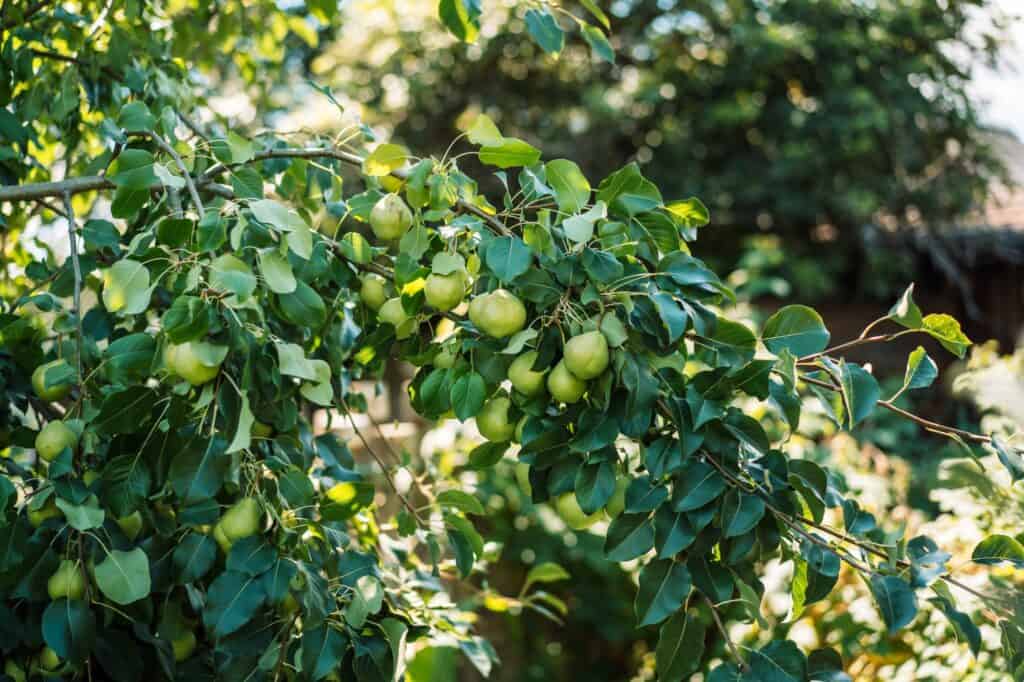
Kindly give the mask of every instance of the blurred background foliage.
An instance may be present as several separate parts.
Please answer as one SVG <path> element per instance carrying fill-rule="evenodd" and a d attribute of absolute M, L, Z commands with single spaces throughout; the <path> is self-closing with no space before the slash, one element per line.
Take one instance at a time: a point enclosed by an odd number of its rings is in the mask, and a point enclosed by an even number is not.
<path fill-rule="evenodd" d="M 706 231 L 698 246 L 702 257 L 731 268 L 742 254 L 740 234 L 778 234 L 788 263 L 797 270 L 812 262 L 814 272 L 793 279 L 804 300 L 851 291 L 851 283 L 869 294 L 888 298 L 913 273 L 868 259 L 860 228 L 873 222 L 888 228 L 947 225 L 985 202 L 990 184 L 1004 179 L 1004 168 L 966 90 L 973 67 L 998 62 L 1004 17 L 993 10 L 982 22 L 976 18 L 993 4 L 987 0 L 784 0 L 617 0 L 609 4 L 616 63 L 597 57 L 584 41 L 569 41 L 557 60 L 523 37 L 520 2 L 490 2 L 478 43 L 467 46 L 429 29 L 413 3 L 354 2 L 334 41 L 327 42 L 309 62 L 312 80 L 362 104 L 366 121 L 386 127 L 411 147 L 439 154 L 478 110 L 490 115 L 503 130 L 578 161 L 586 173 L 601 177 L 632 159 L 671 196 L 700 196 L 710 209 L 717 229 Z M 838 257 L 820 259 L 822 243 Z"/>

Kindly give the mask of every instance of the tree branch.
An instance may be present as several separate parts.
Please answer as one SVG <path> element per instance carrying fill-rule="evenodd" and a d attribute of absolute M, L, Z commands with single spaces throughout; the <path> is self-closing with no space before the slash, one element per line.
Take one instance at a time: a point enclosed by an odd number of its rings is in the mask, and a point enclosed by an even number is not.
<path fill-rule="evenodd" d="M 77 227 L 70 193 L 65 192 L 63 196 L 65 214 L 69 240 L 70 257 L 72 261 L 74 277 L 73 296 L 73 308 L 76 325 L 76 360 L 79 391 L 84 391 L 82 367 L 82 347 L 83 341 L 81 307 L 81 300 L 82 276 L 79 259 L 77 239 Z"/>
<path fill-rule="evenodd" d="M 2 24 L 2 28 L 5 30 L 16 27 L 20 24 L 27 23 L 32 17 L 46 6 L 52 2 L 52 0 L 40 0 L 31 6 L 22 14 L 20 19 L 11 19 L 6 21 Z"/>
<path fill-rule="evenodd" d="M 9 202 L 38 199 L 53 196 L 60 196 L 66 191 L 73 194 L 104 189 L 114 189 L 116 185 L 102 176 L 87 176 L 56 182 L 48 182 L 0 187 L 0 202 Z M 298 149 L 274 149 L 256 153 L 248 163 L 274 158 L 333 158 L 358 167 L 362 166 L 363 158 L 356 154 L 342 150 L 319 148 L 302 148 Z M 232 167 L 244 164 L 230 164 L 217 163 L 193 181 L 188 173 L 185 174 L 186 182 L 194 185 L 189 189 L 204 189 L 220 196 L 233 197 L 230 188 L 214 183 L 214 178 Z M 475 205 L 460 200 L 457 204 L 461 211 L 480 217 L 494 232 L 503 235 L 512 235 L 511 231 L 500 221 Z M 402 171 L 395 171 L 393 175 L 401 179 L 407 178 L 408 174 Z M 162 184 L 152 185 L 151 190 L 163 190 Z M 168 146 L 160 149 L 176 155 Z M 145 133 L 155 141 L 161 138 Z M 180 161 L 180 155 L 175 161 Z"/>
<path fill-rule="evenodd" d="M 338 149 L 322 148 L 288 148 L 284 149 L 271 149 L 256 153 L 251 160 L 245 163 L 251 163 L 274 158 L 331 158 L 339 160 L 356 167 L 362 167 L 364 161 L 363 157 L 353 153 Z M 491 229 L 503 235 L 511 235 L 510 231 L 503 223 L 473 204 L 459 200 L 457 204 L 460 210 L 474 215 L 485 221 Z M 244 164 L 229 164 L 218 163 L 211 167 L 201 176 L 200 180 L 209 180 L 233 167 Z M 408 179 L 408 173 L 402 170 L 398 170 L 391 173 L 394 177 L 401 179 Z"/>

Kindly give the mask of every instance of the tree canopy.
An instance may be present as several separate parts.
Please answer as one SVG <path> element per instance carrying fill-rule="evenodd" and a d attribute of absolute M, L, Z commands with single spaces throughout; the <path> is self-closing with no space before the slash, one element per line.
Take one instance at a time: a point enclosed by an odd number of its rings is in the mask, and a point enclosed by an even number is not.
<path fill-rule="evenodd" d="M 978 600 L 1003 633 L 1006 670 L 1024 670 L 1024 636 L 1014 602 L 965 585 L 942 546 L 863 509 L 841 474 L 789 451 L 808 399 L 816 401 L 839 429 L 852 430 L 877 410 L 893 413 L 952 441 L 989 450 L 1015 480 L 1024 476 L 1021 453 L 1004 438 L 936 424 L 896 405 L 898 395 L 931 387 L 937 366 L 922 346 L 909 355 L 903 387 L 886 395 L 869 368 L 844 358 L 847 349 L 915 335 L 962 357 L 971 343 L 950 315 L 921 312 L 910 289 L 855 340 L 835 342 L 817 311 L 802 305 L 785 306 L 755 329 L 737 318 L 732 291 L 689 248 L 712 225 L 700 199 L 663 190 L 632 162 L 597 179 L 569 158 L 554 157 L 480 113 L 449 152 L 425 157 L 356 123 L 325 133 L 249 129 L 215 107 L 219 79 L 241 78 L 269 110 L 288 61 L 338 28 L 332 3 L 214 3 L 203 9 L 112 1 L 4 6 L 3 78 L 3 275 L 0 315 L 0 643 L 7 675 L 118 679 L 403 679 L 409 647 L 456 646 L 486 676 L 499 658 L 454 597 L 462 585 L 556 619 L 565 606 L 543 586 L 570 577 L 559 564 L 534 565 L 516 595 L 489 587 L 488 509 L 459 478 L 514 457 L 532 501 L 551 505 L 574 530 L 608 522 L 602 548 L 607 561 L 641 563 L 634 612 L 637 628 L 656 628 L 659 679 L 760 680 L 849 680 L 840 655 L 828 646 L 806 652 L 782 635 L 756 650 L 739 650 L 729 638 L 729 624 L 759 620 L 765 562 L 792 561 L 792 613 L 828 596 L 844 565 L 861 577 L 877 604 L 877 628 L 896 633 L 926 609 L 942 613 L 971 648 L 980 640 L 964 597 Z M 460 472 L 407 453 L 375 451 L 353 417 L 367 407 L 354 382 L 378 377 L 393 356 L 417 367 L 407 397 L 425 419 L 475 420 L 484 440 Z M 573 40 L 608 58 L 604 12 L 586 1 L 571 25 L 560 7 L 531 2 L 522 16 L 532 41 L 551 54 Z M 441 0 L 436 18 L 459 39 L 472 42 L 489 17 L 474 0 Z M 1021 539 L 996 531 L 977 545 L 972 560 L 979 565 L 1024 565 Z M 330 425 L 345 419 L 373 461 L 362 468 Z M 317 85 L 318 95 L 338 104 L 330 89 Z"/>

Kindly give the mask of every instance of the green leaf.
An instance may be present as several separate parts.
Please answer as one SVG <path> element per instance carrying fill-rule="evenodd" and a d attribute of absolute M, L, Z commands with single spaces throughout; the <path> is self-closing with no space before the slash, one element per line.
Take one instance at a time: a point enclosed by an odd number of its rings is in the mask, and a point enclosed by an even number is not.
<path fill-rule="evenodd" d="M 96 638 L 96 626 L 95 617 L 86 601 L 61 598 L 51 602 L 44 611 L 42 617 L 42 634 L 44 642 L 61 658 L 76 662 L 84 660 L 92 649 Z"/>
<path fill-rule="evenodd" d="M 444 507 L 457 509 L 469 514 L 484 515 L 485 511 L 482 505 L 476 496 L 461 490 L 455 489 L 449 489 L 438 494 L 436 499 L 439 505 Z"/>
<path fill-rule="evenodd" d="M 78 505 L 61 498 L 56 498 L 56 505 L 64 514 L 69 525 L 79 531 L 85 531 L 102 526 L 105 519 L 105 511 L 98 504 L 97 498 L 93 495 L 88 498 L 84 504 Z"/>
<path fill-rule="evenodd" d="M 262 223 L 269 225 L 283 232 L 289 232 L 297 230 L 309 230 L 309 225 L 299 213 L 285 205 L 271 199 L 262 199 L 249 203 L 249 208 L 255 218 Z"/>
<path fill-rule="evenodd" d="M 914 284 L 910 284 L 897 302 L 888 312 L 888 317 L 902 326 L 911 329 L 921 329 L 923 322 L 922 315 L 920 310 L 913 299 L 913 294 Z"/>
<path fill-rule="evenodd" d="M 202 615 L 204 624 L 208 631 L 219 639 L 237 631 L 253 618 L 266 601 L 267 597 L 265 581 L 239 572 L 227 570 L 218 576 L 208 588 L 206 604 Z"/>
<path fill-rule="evenodd" d="M 544 562 L 531 568 L 527 575 L 522 591 L 523 595 L 528 591 L 530 587 L 537 583 L 550 583 L 570 579 L 571 577 L 570 573 L 557 563 L 549 562 Z"/>
<path fill-rule="evenodd" d="M 256 290 L 257 280 L 250 267 L 242 260 L 231 254 L 223 254 L 214 260 L 210 266 L 210 285 L 213 289 L 234 294 L 240 300 L 245 300 Z"/>
<path fill-rule="evenodd" d="M 956 609 L 953 603 L 944 598 L 938 597 L 927 600 L 946 616 L 955 630 L 958 638 L 966 641 L 976 658 L 980 651 L 982 642 L 980 629 L 973 623 L 968 615 Z"/>
<path fill-rule="evenodd" d="M 639 584 L 635 604 L 635 611 L 639 627 L 657 624 L 663 621 L 681 608 L 690 593 L 692 583 L 689 572 L 684 564 L 670 560 L 655 560 L 644 566 L 639 575 Z"/>
<path fill-rule="evenodd" d="M 704 655 L 705 641 L 705 625 L 695 614 L 692 618 L 686 609 L 680 609 L 660 628 L 655 657 L 659 680 L 677 682 L 686 680 L 699 669 Z"/>
<path fill-rule="evenodd" d="M 316 373 L 310 362 L 305 356 L 305 352 L 302 347 L 296 344 L 276 342 L 275 347 L 277 353 L 279 372 L 283 375 L 294 376 L 311 381 L 316 379 Z"/>
<path fill-rule="evenodd" d="M 761 649 L 750 653 L 748 664 L 750 668 L 749 679 L 761 682 L 803 682 L 806 678 L 806 659 L 796 644 L 791 641 L 774 641 L 768 644 Z"/>
<path fill-rule="evenodd" d="M 144 381 L 150 374 L 156 349 L 156 342 L 153 336 L 145 333 L 137 333 L 124 336 L 110 343 L 104 352 L 105 368 L 108 379 L 113 383 L 130 383 L 134 381 Z"/>
<path fill-rule="evenodd" d="M 154 158 L 150 152 L 139 149 L 124 149 L 117 159 L 113 174 L 109 176 L 110 180 L 121 189 L 128 190 L 147 190 L 153 185 L 158 183 L 158 179 L 153 170 Z"/>
<path fill-rule="evenodd" d="M 655 546 L 658 558 L 665 559 L 672 557 L 688 547 L 695 541 L 697 533 L 691 525 L 685 512 L 674 512 L 669 503 L 660 506 L 654 516 L 655 532 Z"/>
<path fill-rule="evenodd" d="M 512 236 L 502 236 L 490 240 L 483 255 L 488 268 L 503 282 L 510 283 L 530 269 L 533 261 L 533 252 L 520 238 Z"/>
<path fill-rule="evenodd" d="M 622 276 L 624 272 L 624 266 L 614 255 L 606 251 L 587 248 L 582 253 L 581 261 L 591 281 L 601 290 Z M 603 327 L 606 323 L 612 325 L 617 323 L 624 334 L 625 328 L 614 314 L 610 314 L 603 317 L 601 323 Z M 618 347 L 624 340 L 614 329 L 610 335 L 621 339 L 618 344 L 612 344 L 612 338 L 608 338 L 609 344 Z M 602 332 L 609 336 L 603 328 Z"/>
<path fill-rule="evenodd" d="M 1019 480 L 1024 479 L 1024 453 L 1018 448 L 1012 447 L 994 434 L 991 437 L 990 448 L 996 452 L 998 458 L 1002 464 L 1009 472 L 1014 483 Z"/>
<path fill-rule="evenodd" d="M 924 317 L 921 328 L 938 341 L 945 348 L 959 358 L 963 357 L 967 349 L 972 343 L 962 331 L 959 322 L 949 314 L 930 314 Z"/>
<path fill-rule="evenodd" d="M 656 186 L 642 175 L 637 164 L 633 162 L 610 175 L 601 182 L 598 188 L 596 199 L 605 202 L 611 211 L 629 217 L 650 211 L 663 204 L 660 192 Z"/>
<path fill-rule="evenodd" d="M 231 162 L 235 164 L 240 164 L 245 163 L 253 159 L 255 152 L 255 148 L 252 142 L 242 137 L 233 131 L 228 131 L 226 140 L 230 152 Z"/>
<path fill-rule="evenodd" d="M 615 491 L 616 480 L 615 463 L 607 458 L 602 460 L 585 464 L 578 469 L 574 485 L 575 494 L 580 507 L 585 514 L 592 514 L 603 508 L 611 498 Z M 617 433 L 617 425 L 612 429 Z"/>
<path fill-rule="evenodd" d="M 208 535 L 194 532 L 190 532 L 181 539 L 175 548 L 172 557 L 172 562 L 177 571 L 177 579 L 179 583 L 184 584 L 197 581 L 207 574 L 212 567 L 217 557 L 217 546 L 213 538 Z"/>
<path fill-rule="evenodd" d="M 915 593 L 907 582 L 897 576 L 884 576 L 875 574 L 870 580 L 871 591 L 879 607 L 881 614 L 890 634 L 893 634 L 911 622 L 917 613 L 917 603 Z"/>
<path fill-rule="evenodd" d="M 382 608 L 384 592 L 380 581 L 372 575 L 363 575 L 356 580 L 356 585 L 351 595 L 351 600 L 345 612 L 345 620 L 352 627 L 356 629 L 362 628 L 368 616 L 375 614 Z"/>
<path fill-rule="evenodd" d="M 321 680 L 339 668 L 349 646 L 349 640 L 347 636 L 325 621 L 317 627 L 304 630 L 301 641 L 301 657 L 303 673 L 314 681 Z"/>
<path fill-rule="evenodd" d="M 604 550 L 607 560 L 621 562 L 637 558 L 654 547 L 654 530 L 649 514 L 633 514 L 623 513 L 614 519 L 609 526 L 605 539 Z"/>
<path fill-rule="evenodd" d="M 472 144 L 491 146 L 499 146 L 504 142 L 504 138 L 490 117 L 484 114 L 479 114 L 474 121 L 467 132 L 468 139 Z"/>
<path fill-rule="evenodd" d="M 374 258 L 373 248 L 363 235 L 356 232 L 350 232 L 345 234 L 339 242 L 339 246 L 344 257 L 353 262 L 359 264 L 369 263 Z"/>
<path fill-rule="evenodd" d="M 545 170 L 547 181 L 555 193 L 557 204 L 560 211 L 567 214 L 575 214 L 588 204 L 591 191 L 591 186 L 577 164 L 569 160 L 563 159 L 557 159 L 545 163 Z"/>
<path fill-rule="evenodd" d="M 172 459 L 168 475 L 168 479 L 176 494 L 184 501 L 193 502 L 212 498 L 219 490 L 224 481 L 224 476 L 231 459 L 225 456 L 226 442 L 222 437 L 216 436 L 207 443 L 198 441 L 191 443 Z"/>
<path fill-rule="evenodd" d="M 403 167 L 410 156 L 408 151 L 400 145 L 389 143 L 378 145 L 363 161 L 363 172 L 367 175 L 375 177 L 387 176 Z"/>
<path fill-rule="evenodd" d="M 765 503 L 759 495 L 742 493 L 737 490 L 731 490 L 723 500 L 721 513 L 723 533 L 724 538 L 736 537 L 752 530 L 763 517 L 765 512 Z"/>
<path fill-rule="evenodd" d="M 239 414 L 234 436 L 226 451 L 227 454 L 241 451 L 250 447 L 251 441 L 251 428 L 255 421 L 255 419 L 249 404 L 249 399 L 247 395 L 243 393 L 240 397 Z"/>
<path fill-rule="evenodd" d="M 452 386 L 450 396 L 452 407 L 458 419 L 464 421 L 477 415 L 483 406 L 486 398 L 486 385 L 482 376 L 476 372 L 470 372 L 461 376 Z"/>
<path fill-rule="evenodd" d="M 114 264 L 104 272 L 103 278 L 104 282 L 102 297 L 104 305 L 109 312 L 131 315 L 142 313 L 148 308 L 151 293 L 149 272 L 142 263 L 129 259 L 122 259 Z"/>
<path fill-rule="evenodd" d="M 482 146 L 479 152 L 479 158 L 482 163 L 503 168 L 532 165 L 538 162 L 541 156 L 541 151 L 524 141 L 516 138 L 504 138 L 500 144 Z"/>
<path fill-rule="evenodd" d="M 564 45 L 564 33 L 554 16 L 544 8 L 542 9 L 531 9 L 526 12 L 525 19 L 527 30 L 541 48 L 549 54 L 557 56 L 561 51 Z"/>
<path fill-rule="evenodd" d="M 260 271 L 267 288 L 274 293 L 281 294 L 292 293 L 296 288 L 296 280 L 290 262 L 276 250 L 268 249 L 260 252 Z"/>
<path fill-rule="evenodd" d="M 161 163 L 155 162 L 152 167 L 154 173 L 161 184 L 165 187 L 176 190 L 184 188 L 186 184 L 184 179 L 171 171 L 167 167 Z"/>
<path fill-rule="evenodd" d="M 624 323 L 613 313 L 610 312 L 603 315 L 600 320 L 599 329 L 606 339 L 610 347 L 615 348 L 621 347 L 628 339 L 628 332 Z M 584 254 L 584 266 L 586 269 L 586 251 Z"/>
<path fill-rule="evenodd" d="M 919 346 L 909 355 L 906 368 L 904 382 L 902 390 L 925 388 L 931 385 L 938 376 L 937 366 L 927 353 L 923 347 Z"/>
<path fill-rule="evenodd" d="M 713 336 L 704 342 L 718 354 L 718 366 L 731 365 L 740 365 L 749 362 L 755 356 L 757 340 L 753 332 L 743 324 L 723 317 L 719 316 Z"/>
<path fill-rule="evenodd" d="M 672 295 L 660 291 L 651 295 L 651 300 L 662 323 L 662 330 L 668 346 L 675 346 L 686 331 L 689 325 L 689 316 Z"/>
<path fill-rule="evenodd" d="M 790 305 L 780 309 L 766 321 L 762 334 L 762 341 L 768 350 L 777 355 L 785 348 L 798 358 L 813 355 L 823 351 L 827 346 L 830 336 L 820 315 L 814 309 L 801 305 Z"/>
<path fill-rule="evenodd" d="M 598 5 L 594 0 L 580 0 L 580 4 L 596 18 L 607 31 L 611 29 L 610 21 L 607 15 Z"/>
<path fill-rule="evenodd" d="M 587 24 L 581 25 L 581 32 L 584 39 L 591 48 L 593 54 L 610 64 L 616 64 L 616 58 L 615 52 L 605 33 L 600 28 Z"/>
<path fill-rule="evenodd" d="M 821 648 L 811 652 L 807 660 L 807 672 L 810 682 L 852 682 L 850 676 L 843 672 L 843 662 L 841 656 L 833 648 Z"/>
<path fill-rule="evenodd" d="M 468 3 L 464 0 L 440 0 L 438 10 L 439 16 L 442 22 L 451 33 L 462 42 L 469 43 L 475 42 L 479 31 L 479 11 L 474 4 Z"/>
<path fill-rule="evenodd" d="M 975 548 L 972 553 L 972 559 L 975 563 L 990 565 L 998 564 L 1005 561 L 1019 568 L 1024 568 L 1024 545 L 1015 538 L 1002 534 L 993 534 L 982 540 Z"/>
<path fill-rule="evenodd" d="M 153 389 L 143 386 L 132 386 L 124 390 L 111 392 L 104 398 L 100 411 L 93 419 L 93 427 L 99 433 L 113 434 L 120 433 L 134 433 L 142 429 L 151 412 L 155 394 Z"/>
<path fill-rule="evenodd" d="M 844 359 L 840 365 L 840 375 L 843 392 L 849 412 L 847 422 L 847 428 L 851 428 L 872 414 L 880 396 L 880 390 L 877 380 L 868 372 L 858 365 L 851 363 L 846 363 Z"/>
<path fill-rule="evenodd" d="M 291 293 L 278 295 L 282 315 L 286 320 L 302 328 L 317 329 L 323 326 L 327 318 L 327 311 L 324 301 L 316 291 L 303 281 L 299 280 L 296 283 L 296 289 Z"/>
<path fill-rule="evenodd" d="M 593 238 L 596 222 L 606 217 L 607 209 L 603 202 L 597 202 L 593 207 L 583 214 L 574 215 L 565 219 L 562 224 L 566 237 L 577 244 L 584 244 Z M 605 252 L 600 252 L 611 258 L 615 258 L 612 254 Z"/>
<path fill-rule="evenodd" d="M 502 459 L 508 447 L 508 443 L 501 443 L 485 442 L 473 449 L 469 455 L 469 466 L 473 469 L 484 469 L 493 466 Z"/>
<path fill-rule="evenodd" d="M 714 467 L 702 461 L 695 459 L 688 459 L 674 487 L 673 508 L 676 512 L 690 511 L 701 507 L 718 498 L 727 487 L 727 483 Z"/>
<path fill-rule="evenodd" d="M 95 567 L 95 578 L 97 585 L 106 597 L 117 604 L 128 605 L 150 595 L 151 583 L 148 557 L 140 547 L 129 551 L 114 550 L 107 553 L 107 557 Z"/>
<path fill-rule="evenodd" d="M 698 228 L 707 225 L 710 221 L 710 216 L 707 208 L 697 197 L 691 197 L 684 200 L 675 201 L 665 205 L 665 209 L 678 226 L 686 228 Z"/>
<path fill-rule="evenodd" d="M 169 341 L 176 344 L 197 340 L 205 336 L 209 328 L 211 320 L 211 307 L 206 301 L 194 296 L 181 296 L 176 298 L 170 307 L 164 314 L 161 320 L 161 326 Z"/>

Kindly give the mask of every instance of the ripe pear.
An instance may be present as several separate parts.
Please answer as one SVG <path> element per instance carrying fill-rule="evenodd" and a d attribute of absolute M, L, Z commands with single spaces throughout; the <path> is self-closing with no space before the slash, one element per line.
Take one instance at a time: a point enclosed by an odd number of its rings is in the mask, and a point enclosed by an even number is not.
<path fill-rule="evenodd" d="M 387 194 L 374 205 L 370 215 L 370 226 L 375 235 L 382 240 L 396 240 L 401 238 L 412 224 L 413 217 L 411 211 L 404 201 L 396 194 Z"/>
<path fill-rule="evenodd" d="M 529 351 L 519 355 L 510 365 L 507 376 L 514 388 L 530 398 L 537 395 L 544 391 L 546 370 L 538 372 L 531 370 L 538 356 L 537 351 Z"/>
<path fill-rule="evenodd" d="M 48 594 L 53 601 L 62 598 L 73 600 L 82 599 L 85 593 L 85 578 L 76 561 L 62 560 L 57 570 L 52 574 L 47 583 Z"/>
<path fill-rule="evenodd" d="M 378 310 L 388 298 L 388 291 L 387 280 L 379 274 L 373 273 L 367 273 L 362 278 L 362 282 L 360 293 L 361 300 L 369 307 L 374 310 Z"/>
<path fill-rule="evenodd" d="M 381 321 L 392 325 L 395 329 L 395 335 L 398 340 L 408 338 L 415 331 L 417 326 L 415 318 L 409 316 L 405 311 L 400 297 L 395 297 L 390 299 L 383 304 L 378 312 L 378 316 Z"/>
<path fill-rule="evenodd" d="M 603 334 L 599 331 L 592 331 L 572 337 L 566 344 L 564 348 L 564 361 L 567 369 L 578 378 L 586 381 L 597 377 L 606 369 L 609 363 L 609 351 L 607 342 Z"/>
<path fill-rule="evenodd" d="M 73 449 L 77 446 L 78 435 L 62 421 L 51 421 L 42 428 L 35 439 L 35 448 L 39 456 L 48 462 L 53 461 L 67 446 Z"/>
<path fill-rule="evenodd" d="M 55 385 L 48 387 L 45 386 L 45 374 L 49 369 L 64 366 L 68 364 L 64 359 L 59 359 L 44 364 L 37 367 L 32 374 L 31 381 L 34 390 L 39 398 L 48 401 L 54 401 L 61 400 L 69 394 L 72 388 L 71 383 L 64 383 Z"/>
<path fill-rule="evenodd" d="M 600 520 L 603 515 L 602 510 L 598 510 L 592 514 L 588 515 L 582 510 L 577 500 L 574 492 L 567 492 L 558 497 L 556 501 L 556 510 L 561 517 L 571 529 L 579 531 L 588 528 Z"/>
<path fill-rule="evenodd" d="M 555 400 L 564 403 L 571 404 L 579 401 L 586 391 L 586 383 L 578 378 L 569 371 L 563 358 L 548 375 L 547 384 L 548 391 Z"/>
<path fill-rule="evenodd" d="M 481 434 L 490 441 L 499 442 L 510 441 L 514 435 L 515 425 L 509 418 L 509 410 L 511 403 L 507 396 L 499 396 L 487 401 L 476 417 L 477 427 Z"/>
<path fill-rule="evenodd" d="M 504 289 L 498 289 L 490 293 L 478 296 L 471 301 L 469 309 L 469 317 L 472 323 L 483 333 L 494 338 L 505 338 L 518 332 L 524 328 L 526 321 L 526 310 L 521 300 L 511 293 Z"/>
<path fill-rule="evenodd" d="M 432 274 L 427 277 L 424 290 L 425 298 L 428 305 L 442 312 L 446 312 L 455 308 L 461 303 L 464 297 L 466 288 L 466 274 L 460 270 L 444 275 Z"/>

